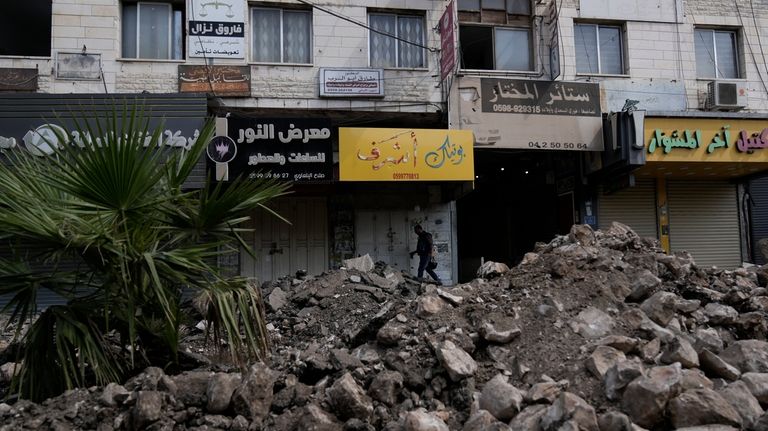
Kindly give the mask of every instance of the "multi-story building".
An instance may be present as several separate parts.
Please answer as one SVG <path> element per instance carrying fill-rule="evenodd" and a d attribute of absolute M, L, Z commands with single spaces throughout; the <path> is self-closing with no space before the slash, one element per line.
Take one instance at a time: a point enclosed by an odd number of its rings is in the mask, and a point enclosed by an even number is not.
<path fill-rule="evenodd" d="M 706 0 L 559 0 L 534 2 L 505 0 L 497 1 L 457 1 L 459 64 L 451 87 L 450 127 L 474 130 L 476 143 L 476 192 L 458 202 L 460 250 L 471 266 L 481 256 L 503 259 L 517 259 L 537 241 L 556 232 L 564 233 L 574 221 L 604 227 L 617 219 L 635 228 L 641 235 L 659 238 L 667 251 L 689 250 L 700 264 L 732 268 L 746 262 L 762 262 L 754 243 L 767 235 L 765 214 L 768 203 L 765 179 L 758 176 L 768 168 L 768 72 L 763 41 L 768 23 L 768 2 L 739 0 L 722 2 Z M 465 237 L 487 238 L 498 233 L 507 240 L 489 246 L 487 241 L 460 241 Z M 602 113 L 603 127 L 595 123 Z"/>

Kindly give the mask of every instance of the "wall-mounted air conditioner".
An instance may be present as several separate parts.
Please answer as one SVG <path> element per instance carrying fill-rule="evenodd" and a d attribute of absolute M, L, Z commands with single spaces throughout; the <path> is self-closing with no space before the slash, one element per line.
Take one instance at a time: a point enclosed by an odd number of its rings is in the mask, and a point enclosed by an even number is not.
<path fill-rule="evenodd" d="M 712 81 L 708 83 L 708 91 L 705 109 L 712 110 L 739 110 L 747 106 L 747 89 L 745 83 L 741 82 L 734 82 Z"/>

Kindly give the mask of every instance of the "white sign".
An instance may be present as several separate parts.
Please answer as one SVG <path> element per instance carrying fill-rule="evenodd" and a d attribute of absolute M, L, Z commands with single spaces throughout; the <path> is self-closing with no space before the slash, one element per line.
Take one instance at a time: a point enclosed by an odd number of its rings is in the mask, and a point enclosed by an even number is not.
<path fill-rule="evenodd" d="M 245 0 L 189 0 L 191 17 L 189 21 L 188 37 L 189 57 L 221 58 L 245 59 Z"/>
<path fill-rule="evenodd" d="M 327 97 L 352 97 L 356 96 L 373 97 L 384 97 L 383 74 L 383 69 L 335 69 L 321 68 L 319 77 L 320 81 L 320 96 Z"/>

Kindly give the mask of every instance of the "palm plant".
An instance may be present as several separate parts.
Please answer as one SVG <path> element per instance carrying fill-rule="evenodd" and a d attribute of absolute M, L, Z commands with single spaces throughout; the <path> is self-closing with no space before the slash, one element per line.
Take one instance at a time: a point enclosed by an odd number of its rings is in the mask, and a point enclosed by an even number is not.
<path fill-rule="evenodd" d="M 15 332 L 22 346 L 22 365 L 13 387 L 23 397 L 40 400 L 73 387 L 118 380 L 147 360 L 149 350 L 159 351 L 171 363 L 178 360 L 179 330 L 183 317 L 180 305 L 182 288 L 191 289 L 207 298 L 207 314 L 216 333 L 226 339 L 232 358 L 240 363 L 265 356 L 269 348 L 260 295 L 241 278 L 225 277 L 215 265 L 217 256 L 247 246 L 240 235 L 251 211 L 264 207 L 269 200 L 287 192 L 287 187 L 278 183 L 238 179 L 225 185 L 208 182 L 202 189 L 184 190 L 184 185 L 214 132 L 213 121 L 208 121 L 196 142 L 187 150 L 162 150 L 162 127 L 149 128 L 149 119 L 142 109 L 121 108 L 105 118 L 78 113 L 70 130 L 58 137 L 59 144 L 49 156 L 33 155 L 23 149 L 5 150 L 0 161 L 0 241 L 11 256 L 0 260 L 0 294 L 9 295 L 10 326 L 31 322 L 28 332 Z M 36 318 L 39 289 L 48 289 L 65 298 L 66 304 L 48 307 Z M 67 136 L 86 137 L 74 141 Z"/>

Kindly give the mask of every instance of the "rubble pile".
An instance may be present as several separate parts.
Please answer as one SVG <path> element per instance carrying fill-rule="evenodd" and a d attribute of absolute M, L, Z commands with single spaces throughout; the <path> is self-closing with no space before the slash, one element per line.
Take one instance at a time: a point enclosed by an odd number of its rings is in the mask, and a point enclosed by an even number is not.
<path fill-rule="evenodd" d="M 603 232 L 575 225 L 569 234 L 540 245 L 513 268 L 487 261 L 473 282 L 445 288 L 422 282 L 364 256 L 346 263 L 346 268 L 315 276 L 288 278 L 263 286 L 274 352 L 268 364 L 256 364 L 240 373 L 218 364 L 172 376 L 152 367 L 124 383 L 72 391 L 38 405 L 25 401 L 0 405 L 0 430 L 30 429 L 275 430 L 384 430 L 395 431 L 566 430 L 609 431 L 649 429 L 728 430 L 733 429 L 768 430 L 768 266 L 726 270 L 698 267 L 688 254 L 666 255 L 654 241 L 642 239 L 626 226 L 617 223 Z"/>

